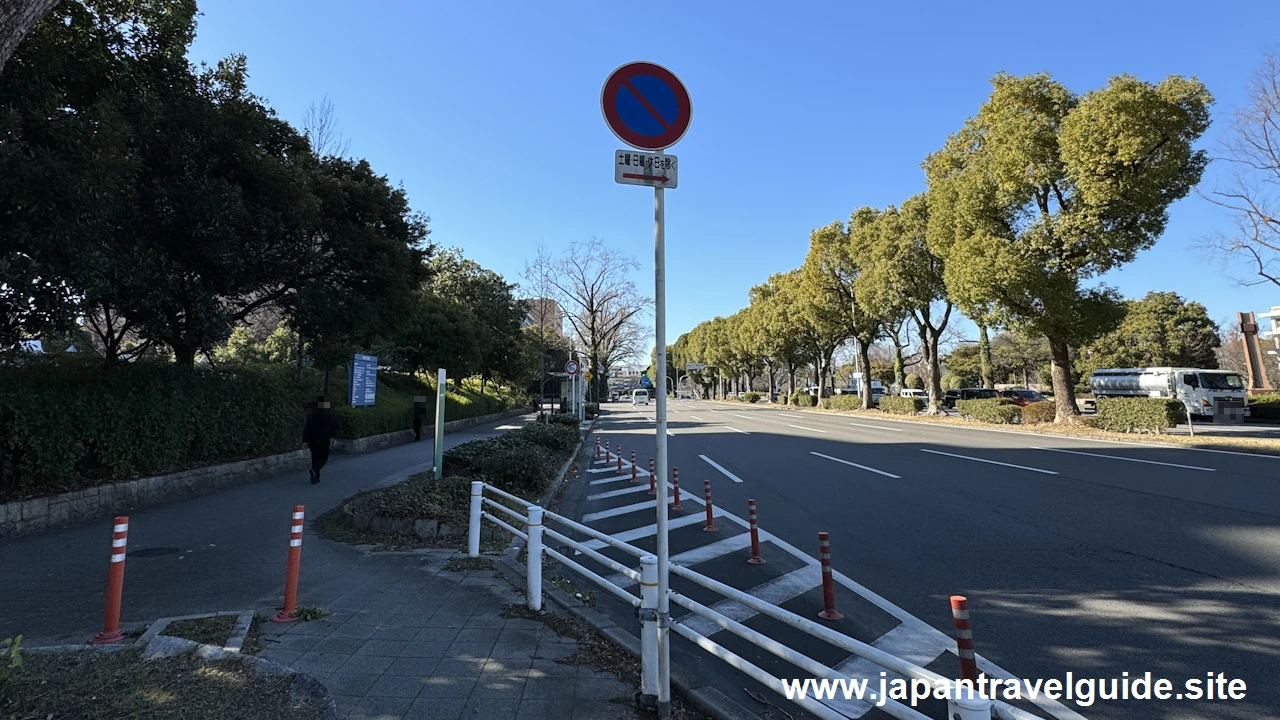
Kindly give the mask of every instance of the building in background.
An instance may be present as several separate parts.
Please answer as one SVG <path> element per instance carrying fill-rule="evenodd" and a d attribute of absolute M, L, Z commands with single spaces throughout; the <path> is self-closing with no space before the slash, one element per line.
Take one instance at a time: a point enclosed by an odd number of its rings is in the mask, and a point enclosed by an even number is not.
<path fill-rule="evenodd" d="M 548 334 L 554 334 L 560 337 L 567 337 L 564 328 L 566 315 L 560 305 L 555 299 L 547 298 L 528 298 L 520 301 L 526 312 L 522 327 L 544 327 Z"/>

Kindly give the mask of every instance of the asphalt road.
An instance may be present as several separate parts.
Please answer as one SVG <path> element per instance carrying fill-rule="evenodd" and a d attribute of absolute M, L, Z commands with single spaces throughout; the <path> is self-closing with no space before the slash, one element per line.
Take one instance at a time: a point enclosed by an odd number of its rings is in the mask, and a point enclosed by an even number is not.
<path fill-rule="evenodd" d="M 917 661 L 951 677 L 957 672 L 955 655 L 932 644 L 941 633 L 951 634 L 948 595 L 964 594 L 970 602 L 978 651 L 988 662 L 1024 679 L 1139 676 L 1148 671 L 1182 691 L 1184 680 L 1219 673 L 1248 683 L 1244 701 L 1097 701 L 1090 706 L 1029 707 L 1042 716 L 1104 718 L 1255 718 L 1280 716 L 1280 558 L 1280 458 L 1054 437 L 724 403 L 679 401 L 671 403 L 669 449 L 686 494 L 712 479 L 715 507 L 745 519 L 748 497 L 758 502 L 761 528 L 771 537 L 766 566 L 746 566 L 742 543 L 730 539 L 742 530 L 729 521 L 720 550 L 691 554 L 687 564 L 746 591 L 804 566 L 797 556 L 817 554 L 817 532 L 829 531 L 835 570 L 847 577 L 838 596 L 848 620 L 842 630 L 868 642 L 892 647 L 894 627 L 916 634 L 906 647 L 923 655 Z M 617 534 L 652 522 L 652 507 L 627 512 L 645 493 L 599 498 L 609 487 L 602 474 L 599 488 L 580 487 L 567 506 L 598 529 Z M 642 469 L 652 452 L 654 405 L 637 407 L 607 404 L 596 436 L 635 451 Z M 784 608 L 812 616 L 820 609 L 820 597 L 802 584 L 777 597 Z M 710 542 L 697 523 L 672 532 L 673 553 L 687 552 Z M 823 662 L 837 666 L 846 655 L 822 644 Z M 690 660 L 685 648 L 680 656 L 708 671 L 717 660 Z"/>

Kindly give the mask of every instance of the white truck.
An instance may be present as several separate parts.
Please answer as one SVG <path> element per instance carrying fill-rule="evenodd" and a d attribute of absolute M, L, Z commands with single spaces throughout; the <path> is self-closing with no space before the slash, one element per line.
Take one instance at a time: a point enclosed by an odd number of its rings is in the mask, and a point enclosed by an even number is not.
<path fill-rule="evenodd" d="M 1241 422 L 1248 416 L 1247 395 L 1244 379 L 1234 371 L 1165 367 L 1097 369 L 1090 376 L 1090 388 L 1095 398 L 1138 397 L 1168 398 L 1181 400 L 1192 418 L 1202 420 L 1212 418 L 1220 422 Z"/>

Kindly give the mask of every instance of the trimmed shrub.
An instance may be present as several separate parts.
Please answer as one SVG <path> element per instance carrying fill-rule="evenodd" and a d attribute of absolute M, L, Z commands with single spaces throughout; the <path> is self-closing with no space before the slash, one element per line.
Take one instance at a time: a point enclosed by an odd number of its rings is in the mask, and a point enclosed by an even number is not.
<path fill-rule="evenodd" d="M 904 379 L 904 386 L 908 389 L 915 389 L 924 390 L 924 384 L 922 378 L 916 373 L 908 373 Z"/>
<path fill-rule="evenodd" d="M 961 416 L 971 418 L 983 422 L 998 424 L 1016 424 L 1021 416 L 1021 408 L 999 398 L 991 398 L 987 399 L 959 400 L 955 403 L 957 409 Z"/>
<path fill-rule="evenodd" d="M 1257 395 L 1249 398 L 1250 418 L 1264 420 L 1280 420 L 1280 394 Z"/>
<path fill-rule="evenodd" d="M 1039 424 L 1053 422 L 1056 416 L 1056 405 L 1052 402 L 1043 401 L 1031 403 L 1022 407 L 1022 411 L 1021 416 L 1023 424 Z"/>
<path fill-rule="evenodd" d="M 1122 432 L 1150 432 L 1158 434 L 1186 420 L 1185 407 L 1181 401 L 1174 399 L 1150 398 L 1103 398 L 1096 401 L 1098 425 L 1101 429 Z"/>
<path fill-rule="evenodd" d="M 741 395 L 740 398 L 743 402 L 750 403 L 754 403 L 758 401 L 761 395 L 757 392 L 746 392 Z"/>
<path fill-rule="evenodd" d="M 792 404 L 798 407 L 814 407 L 816 403 L 816 397 L 803 391 L 796 391 L 791 398 L 791 404 Z"/>
<path fill-rule="evenodd" d="M 923 399 L 915 397 L 905 397 L 885 396 L 880 399 L 879 404 L 880 410 L 887 413 L 906 415 L 916 415 L 924 409 L 926 403 Z"/>
<path fill-rule="evenodd" d="M 548 424 L 556 425 L 571 426 L 575 428 L 579 427 L 580 423 L 575 417 L 569 414 L 550 414 L 546 416 Z"/>
<path fill-rule="evenodd" d="M 823 399 L 823 406 L 829 409 L 840 410 L 856 410 L 861 409 L 862 402 L 860 395 L 844 394 L 839 395 L 833 395 L 832 397 Z"/>
<path fill-rule="evenodd" d="M 480 479 L 462 475 L 448 475 L 437 481 L 432 473 L 421 473 L 395 485 L 359 494 L 349 501 L 348 509 L 355 518 L 383 515 L 413 518 L 429 518 L 465 526 L 469 522 L 470 485 L 473 480 Z"/>
<path fill-rule="evenodd" d="M 579 433 L 577 427 L 563 424 L 530 423 L 519 429 L 508 433 L 524 441 L 538 445 L 559 454 L 567 454 L 575 447 L 579 439 Z"/>
<path fill-rule="evenodd" d="M 778 403 L 781 405 L 788 405 L 790 398 L 788 395 L 780 393 L 778 397 Z"/>
<path fill-rule="evenodd" d="M 503 490 L 531 499 L 548 484 L 563 461 L 556 458 L 566 454 L 554 453 L 515 434 L 471 441 L 444 452 L 443 463 L 444 474 L 448 476 L 463 475 L 483 480 Z"/>

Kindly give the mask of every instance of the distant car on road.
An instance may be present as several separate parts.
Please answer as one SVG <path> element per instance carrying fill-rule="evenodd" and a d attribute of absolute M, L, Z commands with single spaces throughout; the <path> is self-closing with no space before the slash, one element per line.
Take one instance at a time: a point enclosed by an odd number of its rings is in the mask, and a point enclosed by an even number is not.
<path fill-rule="evenodd" d="M 632 392 L 631 404 L 634 406 L 639 404 L 648 405 L 649 403 L 649 391 L 644 389 L 639 389 Z"/>
<path fill-rule="evenodd" d="M 1027 388 L 1010 388 L 1001 392 L 1000 396 L 1018 405 L 1023 406 L 1036 402 L 1041 402 L 1046 400 L 1045 396 L 1038 392 Z"/>
<path fill-rule="evenodd" d="M 905 388 L 899 392 L 900 397 L 909 398 L 918 398 L 922 400 L 927 400 L 927 394 L 924 390 Z"/>

